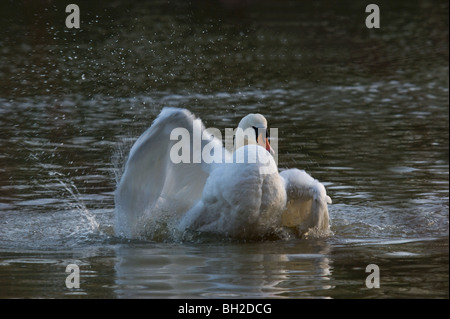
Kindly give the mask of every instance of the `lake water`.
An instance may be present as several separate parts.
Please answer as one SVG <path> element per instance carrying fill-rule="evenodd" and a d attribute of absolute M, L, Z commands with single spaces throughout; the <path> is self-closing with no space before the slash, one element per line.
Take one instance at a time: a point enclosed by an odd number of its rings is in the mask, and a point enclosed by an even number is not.
<path fill-rule="evenodd" d="M 67 29 L 65 7 L 57 1 L 1 2 L 0 12 L 0 298 L 448 298 L 449 250 L 449 94 L 448 1 L 379 1 L 381 26 L 378 30 L 365 28 L 365 5 L 354 1 L 247 1 L 239 6 L 237 1 L 136 1 L 76 1 L 81 11 L 81 29 Z M 186 107 L 202 119 L 207 127 L 234 128 L 242 116 L 252 111 L 264 114 L 273 128 L 278 128 L 278 158 L 280 168 L 302 168 L 324 183 L 334 203 L 329 208 L 333 234 L 328 237 L 243 242 L 217 238 L 198 238 L 182 242 L 166 240 L 128 240 L 114 236 L 114 190 L 131 144 L 148 127 L 164 106 Z M 66 288 L 66 268 L 68 264 L 77 264 L 80 270 L 80 288 Z M 378 265 L 380 288 L 366 288 L 366 265 Z"/>

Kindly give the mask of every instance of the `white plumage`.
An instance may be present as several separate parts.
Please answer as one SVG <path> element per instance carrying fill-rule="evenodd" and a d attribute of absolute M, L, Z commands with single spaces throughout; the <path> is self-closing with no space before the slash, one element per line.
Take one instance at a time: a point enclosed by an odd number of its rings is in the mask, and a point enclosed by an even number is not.
<path fill-rule="evenodd" d="M 191 232 L 209 233 L 235 238 L 263 238 L 273 236 L 280 236 L 284 232 L 294 230 L 299 236 L 311 230 L 326 235 L 329 230 L 328 204 L 332 201 L 326 194 L 325 187 L 305 172 L 297 169 L 284 170 L 280 174 L 272 156 L 268 140 L 257 129 L 267 129 L 267 120 L 260 114 L 250 114 L 243 118 L 239 124 L 236 136 L 236 150 L 232 153 L 223 148 L 222 141 L 206 132 L 200 120 L 185 109 L 171 108 L 164 108 L 149 129 L 142 134 L 132 147 L 122 176 L 115 193 L 116 235 L 129 238 L 164 237 Z M 177 129 L 189 133 L 190 139 L 179 139 L 171 135 Z M 185 162 L 178 163 L 174 158 L 184 151 L 188 157 L 184 157 Z M 241 139 L 239 128 L 248 134 Z M 193 141 L 200 131 L 201 140 Z"/>

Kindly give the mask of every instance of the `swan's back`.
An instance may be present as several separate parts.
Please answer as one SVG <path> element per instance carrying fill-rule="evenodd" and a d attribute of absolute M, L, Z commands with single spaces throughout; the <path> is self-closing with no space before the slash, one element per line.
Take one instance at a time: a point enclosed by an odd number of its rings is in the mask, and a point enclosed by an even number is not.
<path fill-rule="evenodd" d="M 267 165 L 275 165 L 272 157 L 270 163 L 260 162 L 252 160 L 254 154 L 267 151 L 258 145 L 247 145 L 238 149 L 234 154 L 232 163 L 219 165 L 211 174 L 206 182 L 201 201 L 190 211 L 186 215 L 182 223 L 183 228 L 205 232 L 220 233 L 235 238 L 260 238 L 271 234 L 279 227 L 281 217 L 286 201 L 286 194 L 283 187 L 283 182 L 278 173 L 268 174 L 263 173 Z"/>

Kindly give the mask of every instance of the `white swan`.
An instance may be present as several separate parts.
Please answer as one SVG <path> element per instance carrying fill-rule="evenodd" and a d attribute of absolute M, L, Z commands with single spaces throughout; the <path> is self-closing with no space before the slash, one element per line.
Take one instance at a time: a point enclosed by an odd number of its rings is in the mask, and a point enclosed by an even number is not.
<path fill-rule="evenodd" d="M 208 133 L 200 120 L 184 109 L 172 108 L 164 108 L 148 130 L 142 134 L 132 147 L 122 176 L 115 193 L 116 235 L 131 238 L 139 238 L 146 235 L 148 225 L 162 225 L 163 232 L 175 232 L 182 233 L 186 231 L 207 232 L 237 238 L 262 238 L 276 234 L 287 229 L 294 230 L 299 236 L 312 229 L 324 233 L 329 232 L 329 218 L 327 204 L 332 202 L 327 194 L 324 186 L 305 172 L 297 169 L 285 170 L 279 173 L 275 161 L 269 153 L 273 151 L 264 132 L 267 128 L 267 120 L 260 114 L 249 114 L 240 121 L 235 137 L 235 149 L 232 153 L 223 148 L 222 141 Z M 188 133 L 192 139 L 179 139 L 181 133 Z M 184 152 L 184 159 L 181 163 L 179 156 Z"/>

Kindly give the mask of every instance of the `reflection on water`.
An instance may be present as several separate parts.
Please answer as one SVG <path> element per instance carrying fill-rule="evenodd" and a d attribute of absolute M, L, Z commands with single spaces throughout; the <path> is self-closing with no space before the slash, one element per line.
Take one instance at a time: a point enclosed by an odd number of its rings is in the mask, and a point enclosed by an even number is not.
<path fill-rule="evenodd" d="M 183 297 L 406 298 L 411 297 L 448 298 L 448 93 L 448 2 L 381 2 L 382 28 L 370 31 L 364 27 L 364 7 L 350 0 L 333 4 L 322 2 L 248 2 L 247 6 L 225 7 L 219 3 L 205 7 L 203 1 L 139 2 L 79 3 L 83 13 L 81 30 L 69 30 L 64 27 L 65 9 L 51 0 L 0 4 L 0 237 L 0 297 Z M 333 234 L 330 238 L 244 243 L 205 239 L 185 243 L 128 242 L 113 237 L 113 192 L 131 144 L 151 123 L 163 106 L 187 107 L 211 127 L 223 129 L 236 126 L 241 117 L 252 111 L 265 114 L 271 127 L 279 129 L 279 166 L 303 168 L 324 183 L 333 201 L 330 210 Z M 66 264 L 75 263 L 81 268 L 81 288 L 73 292 L 64 286 Z M 381 267 L 381 289 L 365 288 L 365 267 L 372 262 Z"/>
<path fill-rule="evenodd" d="M 307 241 L 301 240 L 261 243 L 200 243 L 194 244 L 130 243 L 83 246 L 68 250 L 3 252 L 0 264 L 2 275 L 0 282 L 2 286 L 1 297 L 42 297 L 46 298 L 63 297 L 118 298 L 406 298 L 445 298 L 448 294 L 448 281 L 444 280 L 448 265 L 448 241 L 428 238 L 411 240 L 376 241 L 314 240 Z M 380 268 L 380 289 L 368 289 L 365 284 L 367 274 L 364 269 L 370 263 L 376 263 Z M 80 268 L 80 289 L 65 288 L 66 269 L 67 264 L 77 264 Z"/>
<path fill-rule="evenodd" d="M 218 298 L 241 297 L 251 298 L 288 297 L 305 292 L 306 297 L 309 291 L 330 289 L 329 283 L 330 267 L 328 259 L 323 255 L 326 251 L 317 250 L 313 245 L 305 245 L 302 254 L 296 254 L 293 249 L 283 245 L 281 250 L 279 244 L 271 243 L 265 245 L 253 244 L 210 246 L 199 245 L 193 246 L 186 245 L 182 246 L 169 247 L 171 253 L 167 254 L 167 246 L 157 247 L 121 247 L 117 253 L 120 258 L 119 262 L 116 266 L 118 286 L 122 288 L 116 291 L 120 297 L 153 296 L 182 297 L 201 297 Z M 226 264 L 222 261 L 230 259 L 234 261 Z M 297 286 L 296 281 L 303 281 L 302 285 Z"/>

